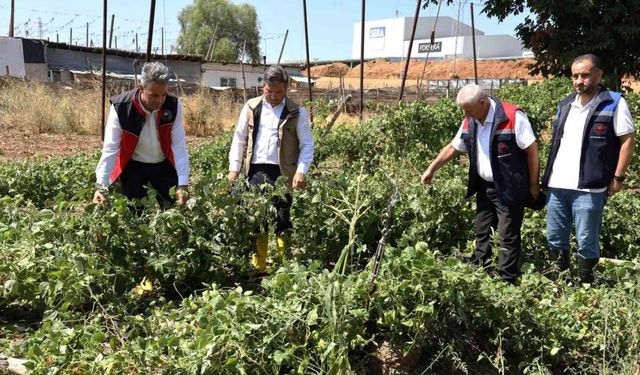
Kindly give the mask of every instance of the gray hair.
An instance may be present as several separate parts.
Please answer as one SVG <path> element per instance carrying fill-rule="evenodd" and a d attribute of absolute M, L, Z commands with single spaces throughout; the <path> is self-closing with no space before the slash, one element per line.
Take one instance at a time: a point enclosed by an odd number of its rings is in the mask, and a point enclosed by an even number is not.
<path fill-rule="evenodd" d="M 462 106 L 470 104 L 475 104 L 481 100 L 487 97 L 487 95 L 483 89 L 479 85 L 475 84 L 467 84 L 457 93 L 456 101 L 459 106 Z"/>
<path fill-rule="evenodd" d="M 159 62 L 147 62 L 142 66 L 141 79 L 142 87 L 146 87 L 150 82 L 154 82 L 162 84 L 167 84 L 169 80 L 169 71 L 167 67 L 163 64 Z"/>
<path fill-rule="evenodd" d="M 289 75 L 283 67 L 279 65 L 271 65 L 265 72 L 263 77 L 265 84 L 271 84 L 284 83 L 287 88 L 289 84 Z"/>

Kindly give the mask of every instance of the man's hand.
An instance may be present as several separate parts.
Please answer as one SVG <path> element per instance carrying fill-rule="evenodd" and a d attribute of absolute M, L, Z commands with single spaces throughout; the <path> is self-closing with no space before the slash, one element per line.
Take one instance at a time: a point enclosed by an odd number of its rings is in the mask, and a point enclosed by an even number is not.
<path fill-rule="evenodd" d="M 540 193 L 540 188 L 536 183 L 535 185 L 531 185 L 529 188 L 529 191 L 532 198 L 532 201 L 534 201 L 539 197 Z"/>
<path fill-rule="evenodd" d="M 188 199 L 188 193 L 187 189 L 182 187 L 178 187 L 176 190 L 176 198 L 179 206 L 183 206 L 186 202 Z"/>
<path fill-rule="evenodd" d="M 238 178 L 239 174 L 239 172 L 237 171 L 229 171 L 228 176 L 228 180 L 232 182 L 236 180 Z"/>
<path fill-rule="evenodd" d="M 304 174 L 300 172 L 296 172 L 293 178 L 292 185 L 293 189 L 300 189 L 305 187 L 306 183 L 305 178 L 305 174 Z"/>
<path fill-rule="evenodd" d="M 103 205 L 107 203 L 108 201 L 107 195 L 102 193 L 102 192 L 98 190 L 94 193 L 93 202 L 94 203 Z"/>
<path fill-rule="evenodd" d="M 434 170 L 433 172 L 430 166 L 423 174 L 421 178 L 421 182 L 426 185 L 431 184 L 435 174 Z"/>
<path fill-rule="evenodd" d="M 622 190 L 622 182 L 620 182 L 614 179 L 612 179 L 609 185 L 608 190 L 608 194 L 609 196 L 613 196 L 614 195 Z"/>

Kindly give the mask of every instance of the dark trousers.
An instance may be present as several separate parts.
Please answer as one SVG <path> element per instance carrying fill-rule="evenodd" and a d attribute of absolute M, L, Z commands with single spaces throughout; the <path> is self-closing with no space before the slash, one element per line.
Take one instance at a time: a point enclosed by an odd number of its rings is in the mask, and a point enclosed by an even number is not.
<path fill-rule="evenodd" d="M 521 226 L 524 214 L 524 206 L 501 206 L 498 201 L 495 184 L 480 180 L 476 197 L 477 208 L 475 221 L 476 247 L 474 254 L 474 263 L 484 266 L 490 264 L 492 259 L 492 249 L 491 242 L 492 230 L 498 229 L 500 240 L 499 267 L 500 276 L 507 281 L 513 282 L 519 273 L 519 258 L 521 250 Z"/>
<path fill-rule="evenodd" d="M 157 198 L 159 203 L 164 206 L 175 202 L 175 198 L 170 197 L 169 190 L 178 184 L 178 179 L 176 169 L 168 160 L 158 163 L 153 164 L 130 160 L 127 164 L 120 176 L 121 187 L 124 195 L 131 199 L 141 199 L 147 196 L 147 189 L 144 185 L 149 185 L 155 189 L 158 193 Z"/>
<path fill-rule="evenodd" d="M 290 210 L 292 203 L 292 197 L 290 193 L 286 193 L 284 198 L 277 196 L 272 196 L 272 203 L 277 211 L 275 222 L 275 233 L 278 235 L 286 230 L 294 228 L 290 218 Z M 266 183 L 272 186 L 274 186 L 277 179 L 281 174 L 279 165 L 267 164 L 251 164 L 248 175 L 248 180 L 251 185 L 261 185 Z"/>

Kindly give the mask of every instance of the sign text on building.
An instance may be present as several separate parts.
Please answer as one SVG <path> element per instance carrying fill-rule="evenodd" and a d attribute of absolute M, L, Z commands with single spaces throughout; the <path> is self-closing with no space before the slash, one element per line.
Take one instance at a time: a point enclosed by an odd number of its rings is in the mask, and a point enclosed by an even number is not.
<path fill-rule="evenodd" d="M 369 33 L 369 37 L 370 39 L 377 38 L 384 38 L 385 36 L 385 31 L 386 27 L 382 26 L 380 27 L 374 27 L 370 28 Z"/>
<path fill-rule="evenodd" d="M 419 43 L 418 48 L 418 52 L 420 53 L 435 52 L 441 52 L 442 50 L 442 42 L 436 42 L 432 44 L 430 43 Z"/>

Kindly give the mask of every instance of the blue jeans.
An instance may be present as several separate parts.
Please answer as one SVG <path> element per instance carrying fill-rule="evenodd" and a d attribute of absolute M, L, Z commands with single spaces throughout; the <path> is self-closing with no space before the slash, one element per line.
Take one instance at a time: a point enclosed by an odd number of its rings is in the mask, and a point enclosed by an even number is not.
<path fill-rule="evenodd" d="M 598 259 L 600 255 L 599 239 L 604 207 L 608 198 L 607 191 L 598 193 L 592 193 L 566 189 L 550 188 L 548 197 L 547 212 L 547 240 L 550 251 L 570 251 L 570 235 L 574 222 L 578 247 L 578 255 L 584 259 Z"/>

